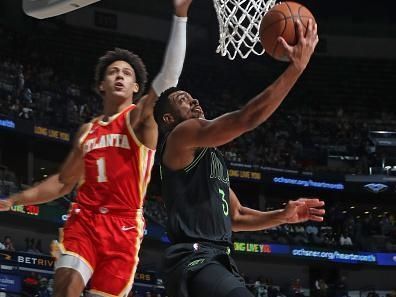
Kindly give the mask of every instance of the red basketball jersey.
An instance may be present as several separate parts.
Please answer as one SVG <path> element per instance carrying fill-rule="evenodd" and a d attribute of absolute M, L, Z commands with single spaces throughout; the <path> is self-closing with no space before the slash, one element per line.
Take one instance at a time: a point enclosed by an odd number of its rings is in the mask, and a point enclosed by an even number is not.
<path fill-rule="evenodd" d="M 154 160 L 155 151 L 148 148 L 141 144 L 136 137 L 130 123 L 129 114 L 137 105 L 130 105 L 121 112 L 111 117 L 108 122 L 104 122 L 98 119 L 94 120 L 90 123 L 91 127 L 80 139 L 80 143 L 84 156 L 84 167 L 85 173 L 78 190 L 77 201 L 82 207 L 107 209 L 111 211 L 126 211 L 142 208 Z"/>

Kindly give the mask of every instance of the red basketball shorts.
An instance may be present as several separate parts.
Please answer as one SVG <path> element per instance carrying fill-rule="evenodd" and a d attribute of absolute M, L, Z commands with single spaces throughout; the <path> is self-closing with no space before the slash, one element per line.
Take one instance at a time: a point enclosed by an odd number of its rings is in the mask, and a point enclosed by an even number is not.
<path fill-rule="evenodd" d="M 69 217 L 64 227 L 63 238 L 60 239 L 60 247 L 62 254 L 56 264 L 56 269 L 63 267 L 71 268 L 77 270 L 81 275 L 86 285 L 90 279 L 90 292 L 94 294 L 105 296 L 126 296 L 131 289 L 139 259 L 138 254 L 143 236 L 144 228 L 144 220 L 142 210 L 119 212 L 115 213 L 103 207 L 96 209 L 79 208 L 78 204 L 74 204 L 71 209 Z"/>

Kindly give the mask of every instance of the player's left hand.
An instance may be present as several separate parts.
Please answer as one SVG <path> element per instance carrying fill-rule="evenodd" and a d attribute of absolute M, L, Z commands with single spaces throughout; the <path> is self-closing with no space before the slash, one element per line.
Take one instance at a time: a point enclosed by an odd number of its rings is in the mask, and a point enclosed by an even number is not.
<path fill-rule="evenodd" d="M 317 199 L 301 198 L 294 201 L 289 201 L 283 211 L 284 219 L 285 223 L 291 224 L 296 223 L 301 223 L 310 220 L 318 222 L 323 222 L 323 217 L 325 213 L 324 205 L 325 205 L 324 201 Z"/>
<path fill-rule="evenodd" d="M 9 198 L 7 199 L 0 199 L 0 211 L 9 211 L 13 205 L 13 201 Z"/>
<path fill-rule="evenodd" d="M 284 38 L 280 37 L 279 36 L 278 41 L 283 48 L 292 65 L 300 72 L 304 71 L 318 43 L 319 39 L 317 31 L 317 24 L 313 22 L 311 18 L 308 21 L 307 29 L 304 36 L 303 30 L 303 26 L 301 21 L 297 20 L 295 24 L 296 24 L 296 29 L 298 41 L 296 45 L 292 46 L 287 43 Z"/>
<path fill-rule="evenodd" d="M 190 6 L 192 2 L 192 0 L 173 0 L 175 12 L 176 16 L 181 17 L 187 17 L 188 11 Z"/>

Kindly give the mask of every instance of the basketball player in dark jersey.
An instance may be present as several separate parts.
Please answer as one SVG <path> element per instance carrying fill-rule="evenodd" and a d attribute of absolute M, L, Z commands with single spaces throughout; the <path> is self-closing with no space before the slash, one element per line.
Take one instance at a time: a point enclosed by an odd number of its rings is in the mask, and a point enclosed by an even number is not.
<path fill-rule="evenodd" d="M 240 110 L 225 114 L 213 120 L 206 120 L 198 101 L 187 92 L 174 88 L 164 91 L 155 107 L 154 113 L 156 120 L 160 127 L 167 135 L 161 151 L 161 168 L 162 192 L 168 215 L 167 231 L 172 244 L 165 253 L 166 287 L 169 296 L 176 297 L 226 297 L 251 296 L 238 272 L 235 264 L 230 255 L 231 239 L 232 231 L 255 231 L 289 223 L 299 223 L 309 220 L 322 222 L 324 213 L 324 202 L 317 199 L 299 199 L 295 201 L 289 201 L 284 209 L 266 212 L 262 212 L 244 207 L 240 204 L 235 194 L 231 189 L 226 164 L 221 154 L 216 148 L 255 128 L 268 119 L 281 103 L 306 67 L 318 41 L 316 25 L 309 22 L 306 34 L 302 34 L 302 25 L 297 23 L 299 42 L 294 46 L 289 45 L 282 39 L 278 40 L 292 62 L 280 77 L 270 86 L 251 100 Z"/>

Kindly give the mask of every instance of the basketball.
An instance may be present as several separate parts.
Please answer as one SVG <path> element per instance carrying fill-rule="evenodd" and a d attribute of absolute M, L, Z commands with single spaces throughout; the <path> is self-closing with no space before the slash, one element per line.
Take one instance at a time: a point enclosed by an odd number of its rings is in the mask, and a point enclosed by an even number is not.
<path fill-rule="evenodd" d="M 292 46 L 297 44 L 297 32 L 295 24 L 295 20 L 300 20 L 303 27 L 303 33 L 305 34 L 308 24 L 308 20 L 312 19 L 314 25 L 316 23 L 315 19 L 311 12 L 307 8 L 300 4 L 295 2 L 291 2 L 283 2 L 276 5 L 266 13 L 262 19 L 260 26 L 260 40 L 265 51 L 274 58 L 281 61 L 290 61 L 284 52 L 282 45 L 277 40 L 279 36 L 282 36 L 288 44 Z"/>

